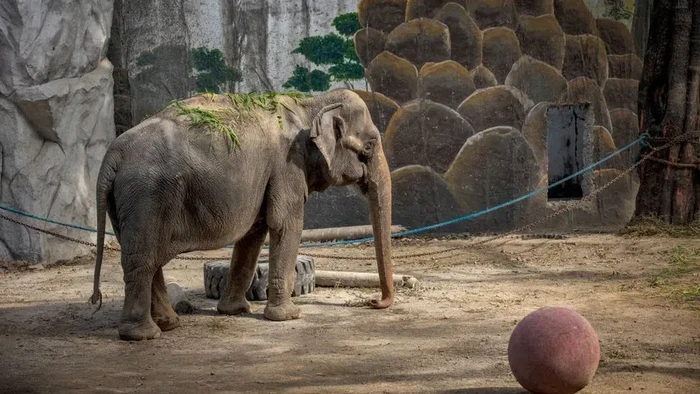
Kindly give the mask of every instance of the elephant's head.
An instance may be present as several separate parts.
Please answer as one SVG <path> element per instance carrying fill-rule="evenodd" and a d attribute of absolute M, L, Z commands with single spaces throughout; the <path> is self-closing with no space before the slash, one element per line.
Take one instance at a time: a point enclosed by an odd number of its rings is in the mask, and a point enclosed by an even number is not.
<path fill-rule="evenodd" d="M 320 175 L 317 189 L 322 189 L 328 186 L 341 186 L 356 183 L 369 200 L 379 275 L 382 289 L 382 299 L 372 302 L 374 308 L 385 308 L 391 305 L 394 297 L 393 274 L 391 259 L 391 180 L 389 168 L 383 151 L 380 133 L 372 121 L 368 108 L 362 99 L 350 90 L 336 90 L 308 100 L 305 108 L 310 124 L 311 155 L 317 158 L 311 161 L 316 168 L 310 170 Z"/>

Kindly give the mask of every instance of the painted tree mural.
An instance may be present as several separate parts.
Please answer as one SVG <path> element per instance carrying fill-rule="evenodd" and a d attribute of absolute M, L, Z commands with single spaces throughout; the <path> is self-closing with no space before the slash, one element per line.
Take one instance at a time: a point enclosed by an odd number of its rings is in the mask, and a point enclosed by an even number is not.
<path fill-rule="evenodd" d="M 319 91 L 325 91 L 329 89 L 332 82 L 345 82 L 348 89 L 353 87 L 350 81 L 361 80 L 364 76 L 364 69 L 360 63 L 355 51 L 354 43 L 352 37 L 361 27 L 356 13 L 340 14 L 333 20 L 332 24 L 339 34 L 333 33 L 322 36 L 315 36 L 303 38 L 296 49 L 291 53 L 302 54 L 308 61 L 326 70 L 316 69 L 311 70 L 298 64 L 292 76 L 282 87 L 286 88 L 293 88 L 302 92 Z"/>

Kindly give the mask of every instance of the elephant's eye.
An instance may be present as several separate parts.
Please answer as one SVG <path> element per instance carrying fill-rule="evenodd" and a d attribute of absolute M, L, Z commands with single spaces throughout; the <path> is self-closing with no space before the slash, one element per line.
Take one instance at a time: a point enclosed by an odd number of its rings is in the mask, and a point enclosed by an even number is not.
<path fill-rule="evenodd" d="M 363 155 L 367 156 L 371 155 L 372 151 L 374 147 L 374 141 L 369 141 L 364 144 L 364 146 L 362 152 Z"/>

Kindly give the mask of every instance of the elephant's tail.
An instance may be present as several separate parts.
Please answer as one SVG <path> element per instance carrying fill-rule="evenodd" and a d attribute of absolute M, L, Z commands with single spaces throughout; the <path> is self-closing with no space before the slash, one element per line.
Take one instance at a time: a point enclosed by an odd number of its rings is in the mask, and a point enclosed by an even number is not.
<path fill-rule="evenodd" d="M 116 177 L 117 170 L 118 154 L 112 150 L 108 150 L 100 169 L 97 181 L 96 194 L 97 228 L 97 239 L 96 262 L 94 276 L 94 284 L 93 293 L 89 300 L 93 305 L 100 303 L 95 311 L 96 312 L 101 308 L 102 302 L 102 294 L 100 290 L 100 276 L 104 250 L 104 245 L 106 221 L 106 214 L 108 206 L 108 199 L 113 190 L 113 184 Z"/>

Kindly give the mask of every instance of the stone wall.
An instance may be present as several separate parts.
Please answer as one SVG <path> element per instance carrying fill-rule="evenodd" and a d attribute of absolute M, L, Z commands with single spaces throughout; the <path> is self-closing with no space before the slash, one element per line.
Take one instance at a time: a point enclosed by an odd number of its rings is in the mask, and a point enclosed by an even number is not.
<path fill-rule="evenodd" d="M 68 2 L 45 0 L 28 1 L 6 0 L 0 8 L 0 153 L 2 165 L 0 172 L 0 204 L 61 221 L 90 226 L 96 223 L 94 195 L 96 178 L 106 148 L 114 137 L 112 64 L 105 58 L 112 19 L 112 0 L 79 0 Z M 0 260 L 53 261 L 68 259 L 87 252 L 88 248 L 48 236 L 5 221 L 0 221 Z M 85 240 L 93 240 L 93 234 L 43 223 L 40 227 Z"/>
<path fill-rule="evenodd" d="M 623 22 L 594 17 L 584 0 L 501 1 L 498 6 L 483 0 L 362 0 L 358 8 L 363 28 L 355 35 L 356 49 L 367 64 L 366 75 L 373 93 L 362 93 L 369 105 L 381 103 L 380 118 L 389 118 L 384 132 L 384 144 L 394 180 L 394 223 L 411 227 L 432 224 L 439 218 L 453 218 L 500 204 L 548 184 L 548 132 L 547 110 L 551 105 L 588 103 L 591 107 L 592 127 L 588 127 L 587 162 L 594 162 L 637 138 L 636 113 L 637 90 L 642 61 L 636 57 L 631 34 Z M 537 230 L 563 230 L 617 227 L 625 223 L 633 213 L 637 182 L 624 175 L 621 180 L 580 209 L 538 226 Z M 460 230 L 476 232 L 509 230 L 546 215 L 571 201 L 548 201 L 547 192 L 537 197 L 464 223 Z M 588 192 L 604 185 L 632 163 L 635 155 L 629 154 L 618 161 L 599 168 L 587 176 L 594 184 L 586 187 Z M 353 206 L 345 204 L 347 212 L 337 212 L 341 217 L 353 216 Z"/>

